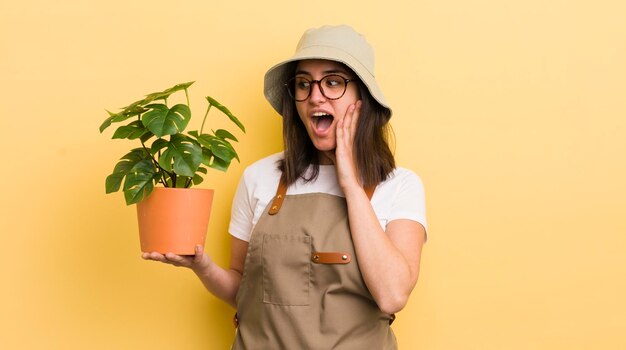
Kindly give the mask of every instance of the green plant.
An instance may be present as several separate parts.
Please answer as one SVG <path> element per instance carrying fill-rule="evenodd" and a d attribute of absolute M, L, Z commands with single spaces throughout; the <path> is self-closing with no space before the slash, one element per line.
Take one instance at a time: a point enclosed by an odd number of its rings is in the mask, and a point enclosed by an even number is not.
<path fill-rule="evenodd" d="M 106 179 L 106 193 L 118 192 L 123 182 L 123 191 L 127 205 L 139 202 L 151 193 L 155 185 L 161 184 L 166 187 L 187 188 L 198 184 L 203 181 L 202 174 L 207 174 L 207 167 L 223 171 L 227 170 L 233 158 L 239 160 L 237 153 L 229 140 L 237 142 L 237 138 L 227 130 L 220 129 L 207 133 L 202 133 L 209 112 L 212 106 L 224 113 L 237 127 L 245 133 L 245 127 L 227 108 L 207 95 L 208 106 L 200 130 L 183 133 L 191 118 L 188 89 L 194 82 L 179 84 L 161 92 L 155 92 L 125 107 L 118 113 L 108 112 L 109 116 L 100 127 L 101 133 L 113 123 L 123 122 L 133 118 L 131 122 L 117 128 L 112 137 L 114 139 L 140 140 L 141 147 L 135 148 L 121 158 L 110 175 Z M 168 107 L 167 100 L 173 93 L 184 91 L 187 102 Z"/>

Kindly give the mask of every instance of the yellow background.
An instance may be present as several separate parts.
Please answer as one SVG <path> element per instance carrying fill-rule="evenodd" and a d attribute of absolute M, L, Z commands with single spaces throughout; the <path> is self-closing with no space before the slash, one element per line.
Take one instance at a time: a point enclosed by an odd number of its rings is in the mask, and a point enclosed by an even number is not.
<path fill-rule="evenodd" d="M 106 117 L 105 109 L 117 109 L 147 94 L 190 79 L 198 82 L 190 89 L 196 124 L 205 110 L 203 96 L 211 95 L 235 111 L 249 130 L 238 145 L 242 163 L 235 163 L 227 174 L 212 173 L 200 187 L 217 189 L 206 250 L 223 266 L 228 262 L 229 237 L 226 233 L 232 195 L 244 166 L 281 149 L 280 120 L 261 95 L 264 70 L 291 54 L 304 29 L 323 24 L 349 23 L 366 35 L 377 51 L 377 77 L 393 109 L 397 163 L 420 174 L 426 186 L 430 239 L 424 250 L 420 282 L 394 326 L 402 349 L 626 349 L 626 4 L 622 1 L 522 0 L 312 1 L 80 1 L 0 1 L 0 124 L 1 130 L 0 349 L 226 349 L 233 338 L 232 309 L 210 296 L 191 272 L 140 260 L 134 207 L 125 207 L 122 194 L 104 195 L 104 181 L 119 157 L 136 144 L 123 140 L 110 140 L 112 129 L 100 135 L 97 128 Z M 224 126 L 220 114 L 211 114 L 214 127 Z"/>

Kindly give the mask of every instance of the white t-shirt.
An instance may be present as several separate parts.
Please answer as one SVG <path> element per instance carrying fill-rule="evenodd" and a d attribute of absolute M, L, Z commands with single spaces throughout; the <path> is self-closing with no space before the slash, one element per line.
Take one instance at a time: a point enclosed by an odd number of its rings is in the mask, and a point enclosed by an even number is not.
<path fill-rule="evenodd" d="M 233 201 L 229 231 L 231 235 L 245 241 L 249 241 L 251 233 L 263 212 L 276 193 L 281 174 L 277 167 L 279 161 L 283 156 L 282 152 L 262 159 L 246 168 L 241 178 Z M 420 178 L 410 170 L 401 168 L 396 168 L 387 180 L 378 185 L 371 199 L 371 203 L 381 226 L 384 230 L 389 222 L 398 219 L 410 219 L 418 222 L 426 228 L 425 203 L 423 186 Z M 287 195 L 311 193 L 325 193 L 344 197 L 336 176 L 336 169 L 334 165 L 320 165 L 319 173 L 316 180 L 307 182 L 300 180 L 287 188 Z"/>

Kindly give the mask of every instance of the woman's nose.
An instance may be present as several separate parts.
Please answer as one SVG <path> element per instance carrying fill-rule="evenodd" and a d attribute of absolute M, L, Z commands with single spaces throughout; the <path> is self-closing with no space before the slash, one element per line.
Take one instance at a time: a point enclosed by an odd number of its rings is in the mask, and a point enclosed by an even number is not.
<path fill-rule="evenodd" d="M 311 93 L 310 100 L 313 102 L 318 103 L 323 102 L 327 99 L 326 98 L 322 92 L 320 82 L 316 81 L 312 83 L 311 88 Z"/>

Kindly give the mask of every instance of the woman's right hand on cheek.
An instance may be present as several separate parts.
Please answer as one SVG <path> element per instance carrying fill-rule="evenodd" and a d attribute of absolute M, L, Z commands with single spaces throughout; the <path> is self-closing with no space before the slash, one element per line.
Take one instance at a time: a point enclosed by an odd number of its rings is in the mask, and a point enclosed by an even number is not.
<path fill-rule="evenodd" d="M 202 246 L 198 245 L 195 250 L 195 255 L 191 256 L 183 256 L 171 253 L 162 254 L 157 252 L 145 253 L 141 254 L 144 260 L 150 260 L 157 261 L 175 266 L 190 268 L 196 272 L 205 270 L 212 262 L 210 258 L 203 250 Z"/>

